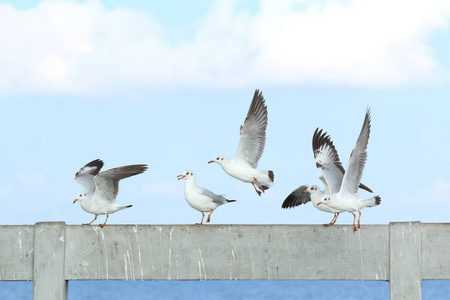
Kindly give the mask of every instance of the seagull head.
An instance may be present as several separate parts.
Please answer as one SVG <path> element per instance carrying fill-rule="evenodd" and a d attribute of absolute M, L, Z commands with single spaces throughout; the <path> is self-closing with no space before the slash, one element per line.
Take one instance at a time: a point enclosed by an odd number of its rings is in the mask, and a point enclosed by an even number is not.
<path fill-rule="evenodd" d="M 188 170 L 189 171 L 184 172 L 184 173 L 177 176 L 178 180 L 185 179 L 187 180 L 191 178 L 194 178 L 194 174 L 193 172 Z"/>
<path fill-rule="evenodd" d="M 76 196 L 78 197 L 72 202 L 74 203 L 78 201 L 80 201 L 80 203 L 87 197 L 86 193 L 80 193 Z"/>
<path fill-rule="evenodd" d="M 331 197 L 327 196 L 324 196 L 321 201 L 317 203 L 317 206 L 323 204 L 327 205 L 328 203 L 329 200 L 330 202 Z"/>
<path fill-rule="evenodd" d="M 222 165 L 223 162 L 227 160 L 226 158 L 222 156 L 219 156 L 214 159 L 209 161 L 208 164 L 211 163 L 219 163 L 217 164 Z"/>
<path fill-rule="evenodd" d="M 317 185 L 313 185 L 308 187 L 303 191 L 305 192 L 309 192 L 307 193 L 314 194 L 320 192 L 320 190 L 318 186 Z"/>

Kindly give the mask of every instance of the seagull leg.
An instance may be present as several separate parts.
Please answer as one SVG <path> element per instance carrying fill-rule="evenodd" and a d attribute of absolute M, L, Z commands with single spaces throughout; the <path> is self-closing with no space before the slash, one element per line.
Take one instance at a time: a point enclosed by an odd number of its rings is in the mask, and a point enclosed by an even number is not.
<path fill-rule="evenodd" d="M 360 225 L 361 212 L 359 211 L 358 210 L 359 214 L 358 223 L 358 228 L 361 228 Z"/>
<path fill-rule="evenodd" d="M 352 212 L 350 212 L 354 215 L 353 228 L 353 232 L 356 232 L 357 230 L 356 226 L 355 225 L 356 215 Z"/>
<path fill-rule="evenodd" d="M 334 216 L 330 223 L 326 224 L 323 225 L 326 227 L 328 227 L 334 224 L 337 217 L 336 213 L 334 213 Z"/>
<path fill-rule="evenodd" d="M 106 213 L 106 218 L 104 223 L 103 224 L 99 224 L 99 227 L 104 228 L 108 219 L 109 215 L 107 214 Z"/>
<path fill-rule="evenodd" d="M 210 221 L 210 217 L 214 210 L 215 209 L 211 209 L 211 210 L 210 214 L 209 214 L 206 222 L 209 223 Z"/>
<path fill-rule="evenodd" d="M 89 223 L 84 223 L 81 225 L 90 225 L 97 219 L 97 215 L 95 215 L 95 218 Z"/>
<path fill-rule="evenodd" d="M 337 213 L 333 223 L 331 224 L 334 225 L 337 220 L 338 217 L 340 213 Z"/>
<path fill-rule="evenodd" d="M 201 212 L 203 216 L 202 217 L 201 223 L 196 223 L 194 224 L 199 225 L 203 224 L 203 220 L 205 215 L 203 214 L 205 213 Z"/>
<path fill-rule="evenodd" d="M 253 178 L 257 184 L 260 190 L 264 193 L 265 191 L 263 187 L 259 184 L 258 180 L 254 177 Z"/>
<path fill-rule="evenodd" d="M 250 183 L 253 185 L 253 186 L 258 195 L 261 196 L 261 191 L 258 190 L 253 182 Z"/>

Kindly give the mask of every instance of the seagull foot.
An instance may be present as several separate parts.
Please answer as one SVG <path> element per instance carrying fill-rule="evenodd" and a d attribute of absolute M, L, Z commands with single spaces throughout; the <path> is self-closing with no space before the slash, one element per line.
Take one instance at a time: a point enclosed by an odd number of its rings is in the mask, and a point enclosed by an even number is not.
<path fill-rule="evenodd" d="M 105 224 L 100 224 L 98 225 L 100 228 L 104 228 L 105 226 Z"/>

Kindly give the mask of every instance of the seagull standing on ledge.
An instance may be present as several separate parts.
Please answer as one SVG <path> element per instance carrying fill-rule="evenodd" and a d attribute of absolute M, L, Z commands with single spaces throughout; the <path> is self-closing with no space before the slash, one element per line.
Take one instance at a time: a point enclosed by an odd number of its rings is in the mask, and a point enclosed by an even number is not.
<path fill-rule="evenodd" d="M 343 211 L 326 205 L 321 205 L 317 204 L 322 200 L 323 195 L 326 195 L 338 193 L 341 187 L 345 172 L 336 149 L 329 135 L 318 128 L 317 128 L 314 133 L 312 141 L 312 145 L 314 156 L 316 163 L 316 167 L 320 170 L 322 174 L 319 178 L 324 184 L 324 189 L 322 192 L 317 185 L 310 186 L 304 185 L 293 191 L 285 200 L 282 205 L 282 208 L 291 208 L 311 201 L 314 207 L 322 211 L 333 213 L 334 216 L 330 223 L 324 225 L 328 227 L 335 224 L 339 215 Z M 360 182 L 359 187 L 360 188 L 372 193 L 372 190 Z"/>
<path fill-rule="evenodd" d="M 244 123 L 240 128 L 240 139 L 235 156 L 231 159 L 221 156 L 219 156 L 207 163 L 218 163 L 227 174 L 239 180 L 252 184 L 255 190 L 259 196 L 273 184 L 274 180 L 274 173 L 270 170 L 256 170 L 259 160 L 264 150 L 266 135 L 266 129 L 268 121 L 268 113 L 262 93 L 258 90 L 255 90 L 254 96 L 252 101 Z"/>
<path fill-rule="evenodd" d="M 334 216 L 330 223 L 323 225 L 327 227 L 335 224 L 338 217 L 342 210 L 338 210 L 330 207 L 326 205 L 317 205 L 321 201 L 324 194 L 317 185 L 307 186 L 309 185 L 302 185 L 291 193 L 285 200 L 282 205 L 282 208 L 292 208 L 306 203 L 311 202 L 315 208 L 322 211 L 332 213 L 334 214 Z M 323 179 L 322 175 L 320 178 Z"/>
<path fill-rule="evenodd" d="M 106 225 L 109 215 L 125 208 L 131 207 L 132 205 L 123 206 L 116 203 L 115 202 L 118 192 L 118 185 L 120 180 L 129 177 L 142 173 L 147 170 L 147 165 L 144 164 L 132 165 L 115 168 L 99 173 L 104 164 L 102 160 L 97 159 L 87 164 L 76 173 L 75 180 L 84 187 L 85 192 L 80 193 L 73 203 L 79 201 L 82 209 L 91 214 L 95 214 L 95 218 L 89 223 L 82 225 L 90 225 L 96 220 L 98 215 L 106 215 L 105 223 L 98 225 L 102 228 Z"/>
<path fill-rule="evenodd" d="M 178 180 L 182 179 L 186 179 L 185 188 L 185 198 L 189 205 L 202 213 L 202 219 L 200 224 L 203 224 L 204 216 L 205 216 L 204 212 L 210 212 L 207 218 L 206 223 L 210 222 L 210 217 L 214 210 L 218 207 L 226 203 L 234 202 L 237 200 L 229 200 L 221 195 L 217 195 L 207 189 L 200 187 L 196 184 L 195 177 L 194 173 L 191 171 L 187 171 L 182 174 L 177 176 Z"/>
<path fill-rule="evenodd" d="M 368 107 L 361 131 L 355 146 L 351 154 L 346 171 L 342 180 L 341 186 L 338 192 L 328 195 L 324 195 L 318 205 L 326 205 L 332 208 L 339 210 L 350 212 L 354 215 L 353 228 L 354 233 L 360 226 L 360 220 L 361 214 L 360 210 L 366 207 L 372 207 L 380 204 L 381 200 L 379 196 L 372 197 L 368 199 L 359 199 L 358 189 L 360 186 L 360 182 L 367 158 L 367 147 L 370 134 L 371 121 L 370 110 Z M 332 181 L 331 177 L 326 177 L 330 174 L 324 172 L 323 175 L 330 186 Z M 359 215 L 357 226 L 355 225 L 356 217 L 353 211 L 358 211 Z"/>

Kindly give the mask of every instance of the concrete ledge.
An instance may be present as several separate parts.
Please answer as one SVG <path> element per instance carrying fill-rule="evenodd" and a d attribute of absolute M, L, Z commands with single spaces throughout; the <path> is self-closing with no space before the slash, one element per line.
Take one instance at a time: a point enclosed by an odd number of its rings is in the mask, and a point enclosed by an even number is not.
<path fill-rule="evenodd" d="M 103 229 L 96 226 L 67 225 L 62 222 L 38 223 L 34 226 L 0 226 L 0 280 L 34 280 L 34 299 L 50 299 L 48 295 L 56 295 L 51 299 L 67 299 L 67 281 L 72 280 L 384 280 L 391 282 L 391 299 L 421 298 L 421 280 L 450 280 L 450 252 L 445 250 L 450 239 L 450 224 L 423 224 L 416 222 L 392 223 L 388 225 L 365 225 L 354 234 L 350 225 L 337 225 L 327 228 L 320 225 L 108 225 Z"/>

